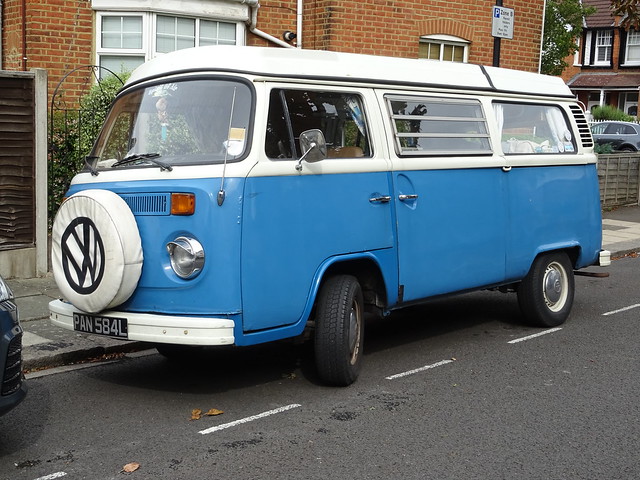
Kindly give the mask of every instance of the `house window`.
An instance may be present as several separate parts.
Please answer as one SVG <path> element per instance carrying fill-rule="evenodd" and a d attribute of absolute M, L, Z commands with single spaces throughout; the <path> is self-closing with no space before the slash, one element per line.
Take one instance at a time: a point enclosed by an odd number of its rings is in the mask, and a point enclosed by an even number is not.
<path fill-rule="evenodd" d="M 242 22 L 226 22 L 203 18 L 163 15 L 150 12 L 142 13 L 128 13 L 104 12 L 97 15 L 99 30 L 97 52 L 98 64 L 116 73 L 132 70 L 146 61 L 158 55 L 185 48 L 217 44 L 234 45 L 243 43 L 244 33 L 244 26 Z"/>
<path fill-rule="evenodd" d="M 195 19 L 184 18 L 164 16 L 158 15 L 156 27 L 156 51 L 160 53 L 165 53 L 195 46 Z"/>
<path fill-rule="evenodd" d="M 100 17 L 99 65 L 115 73 L 120 73 L 124 71 L 130 71 L 145 61 L 144 22 L 144 17 L 140 15 L 114 15 Z"/>
<path fill-rule="evenodd" d="M 158 15 L 156 27 L 156 52 L 161 53 L 167 53 L 172 51 L 190 47 L 223 44 L 232 45 L 236 44 L 236 25 L 233 23 Z"/>
<path fill-rule="evenodd" d="M 633 116 L 637 116 L 638 110 L 638 91 L 633 92 L 621 92 L 619 95 L 619 108 L 628 114 Z"/>
<path fill-rule="evenodd" d="M 418 57 L 424 59 L 431 59 L 443 61 L 464 62 L 468 62 L 468 48 L 469 42 L 457 37 L 446 35 L 428 35 L 420 38 Z"/>
<path fill-rule="evenodd" d="M 633 30 L 629 30 L 627 34 L 626 50 L 625 55 L 625 64 L 640 64 L 640 31 Z"/>
<path fill-rule="evenodd" d="M 612 30 L 603 30 L 596 33 L 595 55 L 595 59 L 594 64 L 605 64 L 609 65 L 611 61 L 612 43 Z"/>

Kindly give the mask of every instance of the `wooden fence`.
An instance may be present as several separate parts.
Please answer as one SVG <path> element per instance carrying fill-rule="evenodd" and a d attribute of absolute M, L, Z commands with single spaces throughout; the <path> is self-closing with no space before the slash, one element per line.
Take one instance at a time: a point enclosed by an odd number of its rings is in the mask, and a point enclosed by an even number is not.
<path fill-rule="evenodd" d="M 600 189 L 600 197 L 602 207 L 610 207 L 626 205 L 639 205 L 640 173 L 640 153 L 618 153 L 616 154 L 598 154 L 598 174 Z"/>

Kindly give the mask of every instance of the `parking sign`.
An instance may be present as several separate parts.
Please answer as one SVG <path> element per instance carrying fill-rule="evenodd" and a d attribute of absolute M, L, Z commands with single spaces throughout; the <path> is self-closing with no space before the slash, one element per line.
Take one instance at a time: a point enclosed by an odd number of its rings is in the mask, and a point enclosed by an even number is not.
<path fill-rule="evenodd" d="M 503 6 L 493 6 L 492 25 L 492 36 L 499 38 L 513 39 L 514 14 L 514 9 L 502 7 Z"/>

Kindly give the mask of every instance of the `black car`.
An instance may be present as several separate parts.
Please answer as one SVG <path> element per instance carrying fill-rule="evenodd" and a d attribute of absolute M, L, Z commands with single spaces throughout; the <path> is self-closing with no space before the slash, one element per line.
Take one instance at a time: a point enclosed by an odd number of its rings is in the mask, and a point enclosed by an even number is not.
<path fill-rule="evenodd" d="M 634 152 L 640 150 L 640 125 L 632 122 L 612 121 L 597 122 L 591 126 L 592 134 L 595 142 L 600 145 L 611 144 L 613 150 L 621 151 Z"/>
<path fill-rule="evenodd" d="M 23 400 L 26 394 L 26 387 L 22 371 L 22 341 L 23 331 L 19 323 L 17 307 L 11 289 L 0 276 L 0 415 L 5 414 Z"/>

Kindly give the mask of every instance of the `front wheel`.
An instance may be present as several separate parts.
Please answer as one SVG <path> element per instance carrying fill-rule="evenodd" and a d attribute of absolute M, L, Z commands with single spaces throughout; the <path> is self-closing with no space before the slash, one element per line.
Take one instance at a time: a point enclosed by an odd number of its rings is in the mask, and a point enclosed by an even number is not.
<path fill-rule="evenodd" d="M 544 327 L 555 327 L 565 322 L 569 315 L 573 303 L 575 286 L 572 264 L 566 253 L 562 252 L 550 252 L 538 256 L 534 261 L 529 272 L 518 287 L 518 301 L 521 312 L 527 321 L 533 325 Z"/>
<path fill-rule="evenodd" d="M 340 386 L 347 386 L 354 382 L 358 377 L 361 365 L 364 324 L 363 296 L 359 282 L 355 277 L 348 275 L 338 275 L 328 279 L 322 288 L 318 297 L 315 332 L 315 357 L 316 365 L 320 378 L 327 383 Z"/>

